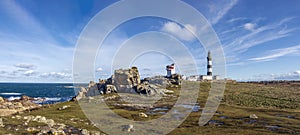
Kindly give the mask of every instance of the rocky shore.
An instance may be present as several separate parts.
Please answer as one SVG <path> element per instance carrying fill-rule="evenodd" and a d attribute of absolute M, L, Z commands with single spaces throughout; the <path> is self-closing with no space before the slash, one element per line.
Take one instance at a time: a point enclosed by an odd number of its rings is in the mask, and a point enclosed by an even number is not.
<path fill-rule="evenodd" d="M 69 105 L 60 105 L 57 107 L 54 105 L 46 107 L 44 105 L 32 113 L 30 112 L 19 112 L 12 114 L 0 117 L 0 134 L 4 134 L 3 130 L 9 133 L 25 134 L 46 135 L 67 135 L 71 134 L 86 135 L 101 135 L 101 132 L 96 130 L 88 130 L 82 127 L 75 127 L 68 123 L 83 123 L 87 126 L 93 127 L 93 124 L 77 117 L 72 118 L 68 118 L 67 114 L 64 119 L 57 120 L 59 119 L 54 120 L 50 115 L 55 115 L 64 117 L 64 113 L 72 113 L 68 111 L 75 111 L 73 106 Z M 58 104 L 68 104 L 68 102 L 63 103 Z M 33 113 L 38 111 L 38 114 Z M 75 105 L 75 102 L 71 103 Z M 41 116 L 44 114 L 46 116 Z"/>
<path fill-rule="evenodd" d="M 167 113 L 171 113 L 175 117 L 180 116 L 179 112 L 171 109 L 190 108 L 192 112 L 181 125 L 169 134 L 221 134 L 300 134 L 299 95 L 299 84 L 291 82 L 290 84 L 276 84 L 268 85 L 253 83 L 227 83 L 227 85 L 224 98 L 213 117 L 203 126 L 198 126 L 198 121 L 201 115 L 202 109 L 205 104 L 210 87 L 208 82 L 187 82 L 192 90 L 194 85 L 201 85 L 201 88 L 198 100 L 195 105 L 189 104 L 182 104 L 174 108 L 174 103 L 179 92 L 179 88 L 175 88 L 167 89 L 175 92 L 161 99 L 152 105 L 141 104 L 139 105 L 134 102 L 117 102 L 119 98 L 117 94 L 109 94 L 92 97 L 83 98 L 79 102 L 86 102 L 86 104 L 95 105 L 100 101 L 100 97 L 104 100 L 113 112 L 126 119 L 137 121 L 147 121 L 160 118 Z M 0 117 L 0 134 L 6 135 L 31 134 L 55 134 L 68 135 L 72 134 L 87 135 L 100 135 L 105 134 L 98 128 L 98 124 L 87 118 L 78 102 L 62 102 L 57 104 L 44 105 L 30 111 L 24 111 Z M 8 101 L 0 97 L 1 107 L 14 109 L 21 108 L 19 102 L 26 108 L 31 98 L 24 98 L 14 101 Z M 129 123 L 126 125 L 122 125 L 122 133 L 127 134 L 136 134 L 138 130 L 137 125 Z M 123 93 L 125 101 L 131 101 L 132 98 L 126 95 L 134 97 L 139 102 L 139 98 L 148 98 L 148 94 L 137 94 Z"/>
<path fill-rule="evenodd" d="M 38 108 L 42 106 L 31 101 L 34 99 L 24 95 L 20 98 L 22 99 L 12 100 L 14 101 L 9 101 L 6 99 L 2 97 L 0 97 L 0 116 L 4 116 L 11 115 L 16 113 L 20 113 L 26 110 L 30 110 Z"/>

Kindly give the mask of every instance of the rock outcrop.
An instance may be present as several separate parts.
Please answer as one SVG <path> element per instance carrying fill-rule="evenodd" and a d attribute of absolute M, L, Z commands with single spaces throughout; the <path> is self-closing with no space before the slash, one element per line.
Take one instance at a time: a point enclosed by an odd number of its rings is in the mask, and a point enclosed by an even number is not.
<path fill-rule="evenodd" d="M 181 85 L 182 80 L 182 76 L 179 74 L 173 74 L 169 77 L 162 76 L 158 76 L 147 78 L 146 78 L 143 80 L 150 82 L 148 83 L 153 84 L 164 87 L 177 87 Z"/>
<path fill-rule="evenodd" d="M 132 93 L 136 93 L 136 88 L 141 82 L 139 73 L 137 67 L 133 67 L 130 69 L 123 69 L 115 70 L 115 72 L 113 76 L 112 75 L 113 84 L 119 92 Z"/>
<path fill-rule="evenodd" d="M 0 98 L 0 116 L 5 116 L 13 114 L 19 112 L 27 110 L 29 110 L 40 107 L 41 105 L 33 103 L 33 98 L 31 98 L 27 96 L 22 96 L 21 99 L 17 100 L 9 101 L 1 97 Z"/>
<path fill-rule="evenodd" d="M 141 80 L 139 72 L 137 67 L 133 67 L 129 69 L 121 69 L 115 70 L 114 74 L 109 78 L 105 80 L 99 80 L 98 84 L 92 81 L 90 82 L 87 88 L 82 87 L 78 94 L 74 99 L 76 100 L 80 100 L 81 98 L 99 95 L 102 94 L 117 93 L 133 93 L 137 94 L 154 95 L 164 95 L 166 94 L 166 92 L 169 94 L 173 92 L 171 92 L 165 89 L 165 88 L 170 87 L 177 87 L 181 85 L 182 77 L 181 75 L 177 74 L 172 74 L 171 76 L 167 77 L 163 76 L 159 76 L 148 78 Z"/>
<path fill-rule="evenodd" d="M 169 77 L 168 78 L 170 82 L 169 85 L 181 85 L 182 77 L 180 74 L 173 74 Z"/>

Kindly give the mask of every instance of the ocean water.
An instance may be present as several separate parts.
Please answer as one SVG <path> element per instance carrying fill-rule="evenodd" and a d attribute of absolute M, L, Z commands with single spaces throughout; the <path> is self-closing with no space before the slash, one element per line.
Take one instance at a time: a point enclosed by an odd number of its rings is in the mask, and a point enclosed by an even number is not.
<path fill-rule="evenodd" d="M 9 100 L 20 99 L 22 95 L 26 95 L 27 96 L 32 97 L 36 100 L 33 101 L 40 104 L 52 104 L 58 102 L 62 102 L 67 101 L 72 99 L 76 94 L 77 89 L 75 91 L 74 88 L 79 88 L 77 87 L 80 86 L 85 86 L 85 84 L 76 84 L 76 86 L 71 83 L 0 83 L 0 96 L 5 98 Z"/>

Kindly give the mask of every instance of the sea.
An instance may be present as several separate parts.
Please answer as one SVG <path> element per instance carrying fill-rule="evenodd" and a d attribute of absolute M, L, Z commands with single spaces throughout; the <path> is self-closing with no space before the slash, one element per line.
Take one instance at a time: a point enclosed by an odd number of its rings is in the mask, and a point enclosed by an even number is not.
<path fill-rule="evenodd" d="M 0 83 L 0 96 L 7 99 L 11 101 L 13 100 L 20 99 L 22 95 L 25 95 L 34 98 L 34 102 L 40 104 L 51 104 L 59 102 L 69 101 L 70 100 L 77 94 L 78 90 L 77 88 L 81 86 L 85 86 L 88 84 L 82 84 L 64 83 Z"/>

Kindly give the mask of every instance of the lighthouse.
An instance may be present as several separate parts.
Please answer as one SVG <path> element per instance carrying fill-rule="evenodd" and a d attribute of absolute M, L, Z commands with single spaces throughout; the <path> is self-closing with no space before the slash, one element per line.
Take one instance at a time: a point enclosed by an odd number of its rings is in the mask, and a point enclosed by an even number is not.
<path fill-rule="evenodd" d="M 211 53 L 212 52 L 208 51 L 207 62 L 207 76 L 212 76 L 212 58 Z"/>
<path fill-rule="evenodd" d="M 218 80 L 218 76 L 213 76 L 212 73 L 212 58 L 211 53 L 212 52 L 208 51 L 207 60 L 207 75 L 202 75 L 200 76 L 200 80 L 205 81 Z"/>
<path fill-rule="evenodd" d="M 174 63 L 170 65 L 167 65 L 166 67 L 167 73 L 167 77 L 171 77 L 173 73 L 174 75 L 175 73 L 175 64 Z"/>
<path fill-rule="evenodd" d="M 210 51 L 208 51 L 207 60 L 207 74 L 205 75 L 200 75 L 200 76 L 199 80 L 202 81 L 210 81 L 217 80 L 221 79 L 219 77 L 219 75 L 214 75 L 213 77 L 212 70 L 212 56 Z"/>

